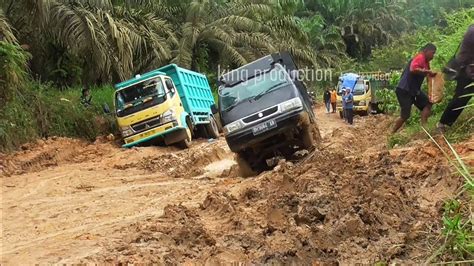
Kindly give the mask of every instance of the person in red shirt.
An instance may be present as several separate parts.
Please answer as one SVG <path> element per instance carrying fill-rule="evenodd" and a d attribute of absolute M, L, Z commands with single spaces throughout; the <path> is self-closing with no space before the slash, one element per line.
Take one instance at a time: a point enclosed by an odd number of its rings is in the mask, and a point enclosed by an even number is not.
<path fill-rule="evenodd" d="M 396 94 L 400 105 L 401 111 L 400 117 L 396 122 L 392 132 L 394 133 L 398 131 L 408 119 L 411 114 L 411 108 L 414 104 L 421 112 L 421 121 L 422 125 L 425 125 L 431 113 L 431 104 L 426 94 L 420 89 L 426 76 L 435 76 L 436 74 L 430 70 L 430 61 L 433 59 L 436 52 L 436 45 L 429 43 L 409 62 L 402 75 L 396 90 Z"/>

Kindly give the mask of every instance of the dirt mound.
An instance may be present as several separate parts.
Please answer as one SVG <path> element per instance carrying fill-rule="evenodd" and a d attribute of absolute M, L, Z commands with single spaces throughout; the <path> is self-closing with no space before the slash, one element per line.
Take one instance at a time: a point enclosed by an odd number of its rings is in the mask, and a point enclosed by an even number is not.
<path fill-rule="evenodd" d="M 79 163 L 92 160 L 103 156 L 114 147 L 110 144 L 104 143 L 96 145 L 92 145 L 88 142 L 80 140 L 67 138 L 54 137 L 49 139 L 40 139 L 33 143 L 26 144 L 21 147 L 21 150 L 13 154 L 3 156 L 0 160 L 4 163 L 3 168 L 4 174 L 8 176 L 15 174 L 17 175 L 29 172 L 34 172 L 68 163 Z"/>
<path fill-rule="evenodd" d="M 299 166 L 283 162 L 273 171 L 260 176 L 256 181 L 243 186 L 239 191 L 211 192 L 198 209 L 188 209 L 181 206 L 179 212 L 164 215 L 165 225 L 177 223 L 172 231 L 161 230 L 159 234 L 179 235 L 183 223 L 196 232 L 187 231 L 186 236 L 192 236 L 197 242 L 187 242 L 185 237 L 178 246 L 161 241 L 161 245 L 148 243 L 139 249 L 140 257 L 133 256 L 132 262 L 146 262 L 151 255 L 159 257 L 163 260 L 169 258 L 153 246 L 167 248 L 169 253 L 176 256 L 172 263 L 185 263 L 189 258 L 203 263 L 210 261 L 233 261 L 261 263 L 320 263 L 355 262 L 374 263 L 380 261 L 402 261 L 419 256 L 421 251 L 416 249 L 413 244 L 422 239 L 421 230 L 437 226 L 437 214 L 442 197 L 435 199 L 431 205 L 425 205 L 422 196 L 441 184 L 447 194 L 451 194 L 461 183 L 460 179 L 450 179 L 449 171 L 443 164 L 433 165 L 424 160 L 420 150 L 411 150 L 394 155 L 384 152 L 361 158 L 345 156 L 337 152 L 322 152 L 314 156 L 311 161 Z M 407 165 L 397 169 L 409 158 L 412 164 L 417 164 L 415 169 Z M 190 254 L 181 253 L 183 249 L 198 252 Z M 150 223 L 163 225 L 163 219 Z M 128 256 L 123 262 L 131 262 Z M 407 169 L 413 170 L 408 174 Z M 198 241 L 201 237 L 206 240 Z"/>
<path fill-rule="evenodd" d="M 94 258 L 86 258 L 87 262 L 91 260 L 99 262 L 132 264 L 143 262 L 145 258 L 148 263 L 154 263 L 165 264 L 174 263 L 176 257 L 192 260 L 198 257 L 205 252 L 209 252 L 216 243 L 216 242 L 206 231 L 197 214 L 183 206 L 179 205 L 168 205 L 164 210 L 164 215 L 157 221 L 153 221 L 149 220 L 144 223 L 138 223 L 130 225 L 126 230 L 132 232 L 124 241 L 120 240 L 116 240 L 111 244 L 116 244 L 109 254 Z M 154 253 L 162 255 L 160 256 L 153 256 Z"/>
<path fill-rule="evenodd" d="M 179 178 L 180 177 L 194 177 L 205 173 L 205 166 L 209 165 L 210 163 L 224 159 L 228 156 L 226 149 L 220 145 L 215 145 L 211 143 L 199 143 L 193 148 L 176 152 L 152 155 L 144 157 L 142 160 L 135 162 L 123 164 L 116 164 L 114 168 L 122 170 L 132 168 L 136 168 L 144 171 L 148 173 L 157 172 L 167 175 L 169 177 Z"/>

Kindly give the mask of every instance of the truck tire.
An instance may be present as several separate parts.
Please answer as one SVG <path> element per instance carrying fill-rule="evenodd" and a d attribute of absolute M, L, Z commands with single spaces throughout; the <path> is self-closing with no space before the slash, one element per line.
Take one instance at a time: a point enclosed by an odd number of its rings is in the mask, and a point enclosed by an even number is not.
<path fill-rule="evenodd" d="M 219 128 L 216 121 L 215 120 L 213 116 L 211 116 L 210 119 L 210 123 L 208 124 L 206 124 L 206 128 L 207 134 L 209 138 L 218 139 L 220 135 L 219 132 Z"/>
<path fill-rule="evenodd" d="M 186 132 L 187 137 L 176 144 L 182 149 L 187 149 L 191 146 L 192 136 L 190 129 L 188 129 L 187 127 Z"/>
<path fill-rule="evenodd" d="M 197 131 L 198 137 L 206 139 L 210 138 L 209 137 L 209 136 L 207 132 L 206 125 L 199 125 L 195 128 L 197 128 Z"/>
<path fill-rule="evenodd" d="M 236 154 L 235 159 L 237 163 L 239 170 L 240 175 L 243 177 L 252 177 L 257 175 L 258 173 L 252 169 L 251 165 L 249 163 L 246 159 L 242 154 Z"/>

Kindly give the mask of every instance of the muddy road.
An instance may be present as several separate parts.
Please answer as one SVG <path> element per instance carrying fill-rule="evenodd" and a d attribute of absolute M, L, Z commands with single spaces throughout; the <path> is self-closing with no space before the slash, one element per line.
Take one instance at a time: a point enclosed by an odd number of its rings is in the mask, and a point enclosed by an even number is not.
<path fill-rule="evenodd" d="M 315 152 L 297 162 L 282 162 L 272 171 L 247 179 L 239 177 L 233 158 L 223 139 L 213 142 L 205 140 L 196 141 L 190 149 L 184 151 L 171 147 L 146 147 L 123 149 L 103 139 L 94 143 L 62 138 L 43 140 L 25 146 L 15 154 L 1 155 L 2 217 L 1 264 L 11 264 L 100 262 L 215 263 L 243 262 L 266 263 L 341 263 L 390 261 L 395 262 L 422 262 L 430 253 L 431 238 L 440 231 L 439 219 L 442 201 L 457 192 L 463 181 L 454 175 L 438 150 L 429 142 L 419 141 L 408 147 L 390 150 L 385 147 L 391 119 L 384 116 L 356 117 L 354 128 L 347 126 L 334 114 L 325 114 L 322 109 L 318 111 L 319 125 L 324 141 Z M 474 143 L 474 138 L 455 147 L 463 157 L 472 158 Z"/>

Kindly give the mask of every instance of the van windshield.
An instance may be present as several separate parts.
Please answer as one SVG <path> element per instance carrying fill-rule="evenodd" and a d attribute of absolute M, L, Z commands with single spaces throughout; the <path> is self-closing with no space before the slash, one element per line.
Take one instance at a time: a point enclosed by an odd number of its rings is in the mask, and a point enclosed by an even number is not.
<path fill-rule="evenodd" d="M 290 80 L 288 74 L 283 68 L 276 67 L 267 72 L 254 77 L 249 80 L 239 83 L 231 87 L 225 87 L 220 90 L 221 101 L 220 105 L 223 111 L 230 110 L 234 106 L 239 104 L 240 102 L 253 99 L 256 100 L 262 96 L 272 91 L 280 89 L 286 85 L 290 84 Z"/>
<path fill-rule="evenodd" d="M 158 104 L 163 103 L 166 99 L 166 92 L 160 77 L 154 79 L 148 80 L 134 85 L 120 90 L 116 92 L 115 97 L 115 103 L 117 116 L 122 117 L 145 109 Z"/>

